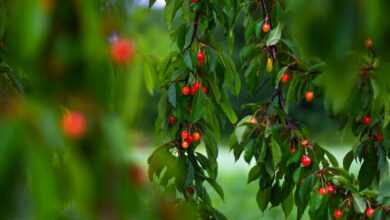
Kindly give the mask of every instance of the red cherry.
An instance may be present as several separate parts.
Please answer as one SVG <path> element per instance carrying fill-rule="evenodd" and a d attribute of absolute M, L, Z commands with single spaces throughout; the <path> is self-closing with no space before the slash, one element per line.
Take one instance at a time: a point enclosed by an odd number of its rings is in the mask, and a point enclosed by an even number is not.
<path fill-rule="evenodd" d="M 198 3 L 200 1 L 198 0 L 192 0 L 192 3 Z"/>
<path fill-rule="evenodd" d="M 191 94 L 194 95 L 195 95 L 198 90 L 201 86 L 201 85 L 199 82 L 195 82 L 193 86 L 191 88 Z"/>
<path fill-rule="evenodd" d="M 144 186 L 147 181 L 146 174 L 145 176 L 145 171 L 140 166 L 136 165 L 130 165 L 129 170 L 129 176 L 131 181 L 137 186 Z"/>
<path fill-rule="evenodd" d="M 192 137 L 193 141 L 198 142 L 201 140 L 201 134 L 198 132 L 194 132 L 192 135 Z"/>
<path fill-rule="evenodd" d="M 168 117 L 168 124 L 170 125 L 174 125 L 175 124 L 177 120 L 175 116 L 171 115 Z"/>
<path fill-rule="evenodd" d="M 182 139 L 185 139 L 189 137 L 189 132 L 186 130 L 182 130 L 184 131 L 181 131 L 180 135 Z"/>
<path fill-rule="evenodd" d="M 184 96 L 188 96 L 190 94 L 191 90 L 188 86 L 184 86 L 181 91 Z"/>
<path fill-rule="evenodd" d="M 307 91 L 305 94 L 305 100 L 308 102 L 312 102 L 314 98 L 314 92 L 312 91 Z"/>
<path fill-rule="evenodd" d="M 320 195 L 327 195 L 328 193 L 328 192 L 327 188 L 323 187 L 322 187 L 318 189 L 320 190 L 319 191 Z"/>
<path fill-rule="evenodd" d="M 309 167 L 312 163 L 312 162 L 311 158 L 307 155 L 302 155 L 300 162 L 301 160 L 301 166 L 304 167 Z"/>
<path fill-rule="evenodd" d="M 375 209 L 374 209 L 370 207 L 368 207 L 365 212 L 367 217 L 369 218 L 373 217 L 375 213 Z"/>
<path fill-rule="evenodd" d="M 199 51 L 197 55 L 198 64 L 201 66 L 203 65 L 205 58 L 205 56 L 203 52 L 201 51 Z"/>
<path fill-rule="evenodd" d="M 131 40 L 127 39 L 119 39 L 115 41 L 114 41 L 111 46 L 111 56 L 114 62 L 118 64 L 124 64 L 131 61 L 133 58 L 135 53 L 135 49 L 134 44 Z"/>
<path fill-rule="evenodd" d="M 338 219 L 342 217 L 343 216 L 343 212 L 339 209 L 337 209 L 333 212 L 335 213 L 333 214 L 336 219 Z"/>
<path fill-rule="evenodd" d="M 329 193 L 331 194 L 335 192 L 335 188 L 333 184 L 328 184 L 327 187 L 328 194 Z"/>
<path fill-rule="evenodd" d="M 69 112 L 65 114 L 64 115 L 62 119 L 62 128 L 66 136 L 70 137 L 71 138 L 78 139 L 84 136 L 86 132 L 86 119 L 83 113 L 79 112 Z"/>
<path fill-rule="evenodd" d="M 189 145 L 190 144 L 186 141 L 184 141 L 181 143 L 181 147 L 184 149 L 188 149 Z"/>
<path fill-rule="evenodd" d="M 193 142 L 193 138 L 190 134 L 189 136 L 184 139 L 184 140 L 190 144 Z"/>
<path fill-rule="evenodd" d="M 384 140 L 384 135 L 380 133 L 379 133 L 375 135 L 374 136 L 374 140 L 377 142 L 383 142 Z"/>
<path fill-rule="evenodd" d="M 207 92 L 207 88 L 204 86 L 203 87 L 202 85 L 201 90 L 205 95 Z"/>
<path fill-rule="evenodd" d="M 281 78 L 281 82 L 285 84 L 287 84 L 288 83 L 290 79 L 290 76 L 287 72 L 283 74 Z"/>
<path fill-rule="evenodd" d="M 262 32 L 267 33 L 271 30 L 271 26 L 268 22 L 264 22 L 262 26 Z"/>
<path fill-rule="evenodd" d="M 361 120 L 364 125 L 369 126 L 371 124 L 372 120 L 372 119 L 369 115 L 365 115 Z"/>

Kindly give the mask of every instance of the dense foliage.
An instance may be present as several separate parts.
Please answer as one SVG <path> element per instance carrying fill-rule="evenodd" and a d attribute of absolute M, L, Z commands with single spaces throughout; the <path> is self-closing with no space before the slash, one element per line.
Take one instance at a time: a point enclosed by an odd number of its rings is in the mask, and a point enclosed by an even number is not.
<path fill-rule="evenodd" d="M 233 45 L 235 25 L 242 21 L 245 31 L 245 45 L 241 48 L 239 66 L 248 88 L 253 94 L 260 93 L 270 96 L 259 102 L 243 105 L 252 113 L 239 121 L 229 143 L 237 161 L 243 153 L 244 160 L 250 164 L 253 159 L 256 163 L 249 172 L 248 183 L 257 180 L 259 184 L 257 202 L 260 209 L 264 210 L 268 207 L 282 206 L 287 219 L 295 205 L 300 220 L 308 207 L 311 219 L 357 219 L 368 218 L 385 219 L 389 212 L 387 186 L 389 149 L 387 137 L 389 118 L 389 85 L 386 73 L 386 65 L 379 67 L 379 58 L 372 39 L 367 39 L 365 45 L 358 43 L 365 51 L 352 54 L 347 50 L 339 50 L 335 58 L 325 52 L 334 50 L 315 45 L 310 49 L 292 37 L 303 36 L 291 27 L 307 26 L 315 35 L 323 32 L 316 30 L 326 23 L 318 10 L 321 3 L 338 16 L 338 7 L 358 7 L 353 3 L 325 3 L 321 1 L 306 4 L 302 1 L 219 1 L 205 0 L 193 1 L 169 0 L 165 10 L 166 20 L 178 47 L 157 72 L 164 88 L 159 108 L 160 116 L 156 126 L 165 133 L 169 141 L 154 152 L 149 161 L 151 178 L 158 177 L 161 183 L 174 193 L 178 191 L 177 198 L 188 202 L 197 208 L 202 219 L 225 219 L 220 213 L 212 209 L 202 182 L 208 182 L 223 196 L 222 188 L 215 182 L 217 166 L 216 161 L 220 122 L 219 109 L 235 124 L 237 119 L 227 100 L 229 94 L 237 95 L 240 91 L 240 81 L 231 52 L 234 48 L 220 45 Z M 297 120 L 291 112 L 301 103 L 309 107 L 320 104 L 320 98 L 331 116 L 339 121 L 340 129 L 351 129 L 358 138 L 358 143 L 344 158 L 343 167 L 339 166 L 337 159 L 329 151 L 312 141 L 303 123 Z M 197 149 L 199 145 L 198 141 L 188 140 L 192 132 L 201 133 L 208 157 L 203 156 Z M 213 31 L 216 23 L 222 28 L 227 39 L 215 41 Z M 348 171 L 353 159 L 362 163 L 358 177 Z M 297 17 L 301 11 L 313 14 L 313 24 Z M 319 54 L 312 54 L 319 48 L 324 49 Z"/>

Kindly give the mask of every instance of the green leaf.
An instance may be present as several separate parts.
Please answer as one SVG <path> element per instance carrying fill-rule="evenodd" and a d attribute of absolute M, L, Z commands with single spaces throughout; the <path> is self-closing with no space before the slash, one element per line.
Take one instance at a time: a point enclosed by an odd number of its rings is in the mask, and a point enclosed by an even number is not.
<path fill-rule="evenodd" d="M 354 159 L 354 155 L 353 150 L 352 150 L 348 152 L 345 156 L 343 160 L 343 165 L 344 169 L 349 170 L 350 167 Z"/>
<path fill-rule="evenodd" d="M 193 101 L 191 116 L 191 118 L 192 122 L 196 122 L 202 118 L 204 114 L 208 107 L 207 104 L 207 100 L 205 95 L 199 90 L 198 90 Z"/>
<path fill-rule="evenodd" d="M 224 199 L 224 193 L 222 188 L 214 179 L 208 178 L 207 179 L 208 182 L 212 187 L 218 194 L 221 198 L 223 201 Z"/>
<path fill-rule="evenodd" d="M 175 84 L 171 84 L 168 89 L 168 100 L 170 104 L 174 107 L 176 107 L 176 88 Z"/>
<path fill-rule="evenodd" d="M 280 41 L 282 34 L 282 26 L 281 24 L 277 24 L 279 25 L 274 29 L 273 29 L 269 35 L 268 40 L 267 38 L 266 44 L 267 46 L 271 46 L 275 45 Z"/>
<path fill-rule="evenodd" d="M 327 149 L 322 148 L 323 151 L 331 163 L 333 167 L 339 167 L 339 165 L 337 159 L 333 154 L 326 150 Z"/>
<path fill-rule="evenodd" d="M 252 167 L 250 171 L 249 170 L 248 180 L 247 182 L 249 183 L 253 181 L 258 178 L 259 178 L 260 174 L 261 176 L 262 170 L 260 165 L 255 165 L 257 166 Z"/>
<path fill-rule="evenodd" d="M 236 123 L 238 119 L 237 116 L 228 100 L 226 94 L 221 93 L 223 94 L 221 102 L 219 104 L 222 110 L 228 118 L 229 119 L 231 123 L 235 124 Z"/>
<path fill-rule="evenodd" d="M 270 200 L 271 192 L 271 188 L 267 188 L 263 190 L 259 190 L 257 194 L 256 199 L 258 206 L 260 209 L 260 210 L 264 211 L 267 207 L 268 204 Z"/>
<path fill-rule="evenodd" d="M 145 60 L 144 69 L 144 78 L 147 91 L 152 95 L 153 95 L 155 85 L 155 81 L 156 75 L 154 75 L 153 67 L 151 63 L 146 61 Z"/>
<path fill-rule="evenodd" d="M 294 206 L 294 202 L 293 195 L 291 192 L 288 197 L 282 202 L 282 207 L 285 217 L 286 220 L 290 215 L 292 211 Z"/>
<path fill-rule="evenodd" d="M 353 204 L 355 212 L 360 213 L 364 213 L 366 209 L 366 203 L 364 199 L 365 198 L 363 198 L 359 195 L 355 193 L 353 195 Z"/>
<path fill-rule="evenodd" d="M 193 64 L 190 52 L 188 51 L 186 51 L 184 55 L 184 62 L 186 66 L 189 70 L 194 70 Z"/>
<path fill-rule="evenodd" d="M 225 71 L 224 78 L 225 76 L 224 82 L 227 87 L 231 89 L 232 93 L 237 96 L 239 94 L 241 87 L 241 82 L 240 77 L 236 69 L 235 63 L 233 62 L 232 58 L 224 53 L 225 52 L 218 51 L 218 55 L 221 63 L 222 63 L 225 68 L 226 73 Z"/>
<path fill-rule="evenodd" d="M 282 156 L 281 148 L 280 147 L 276 140 L 272 138 L 271 142 L 271 146 L 272 158 L 274 167 L 277 167 L 280 162 L 281 162 Z"/>

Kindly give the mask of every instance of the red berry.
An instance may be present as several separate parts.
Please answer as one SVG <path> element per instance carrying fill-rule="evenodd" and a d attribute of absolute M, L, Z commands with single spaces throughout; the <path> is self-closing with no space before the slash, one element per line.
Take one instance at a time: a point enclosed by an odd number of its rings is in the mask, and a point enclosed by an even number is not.
<path fill-rule="evenodd" d="M 327 187 L 328 194 L 329 193 L 331 194 L 335 192 L 335 188 L 333 184 L 328 184 Z"/>
<path fill-rule="evenodd" d="M 305 94 L 305 100 L 308 102 L 312 102 L 314 98 L 314 92 L 312 91 L 307 91 Z"/>
<path fill-rule="evenodd" d="M 198 3 L 200 1 L 198 0 L 192 0 L 192 3 Z"/>
<path fill-rule="evenodd" d="M 204 86 L 203 85 L 201 89 L 204 94 L 208 93 L 207 92 L 207 88 Z"/>
<path fill-rule="evenodd" d="M 372 119 L 369 115 L 365 115 L 361 120 L 364 125 L 369 126 L 371 124 L 372 120 Z"/>
<path fill-rule="evenodd" d="M 184 86 L 182 89 L 182 91 L 181 91 L 184 96 L 188 96 L 190 94 L 191 90 L 188 86 Z"/>
<path fill-rule="evenodd" d="M 201 140 L 201 134 L 198 132 L 194 132 L 192 135 L 192 137 L 193 141 L 198 142 Z"/>
<path fill-rule="evenodd" d="M 375 209 L 374 209 L 370 207 L 368 207 L 365 212 L 367 217 L 369 218 L 373 217 L 375 213 Z"/>
<path fill-rule="evenodd" d="M 134 43 L 131 40 L 127 39 L 119 39 L 115 41 L 114 41 L 111 46 L 111 56 L 114 62 L 115 62 L 118 64 L 124 64 L 131 61 L 133 59 L 135 51 Z"/>
<path fill-rule="evenodd" d="M 203 65 L 205 58 L 205 56 L 203 52 L 201 51 L 199 51 L 197 55 L 198 64 L 201 66 Z"/>
<path fill-rule="evenodd" d="M 304 167 L 309 167 L 312 163 L 312 162 L 311 158 L 307 155 L 302 155 L 301 159 L 300 162 L 301 160 L 301 165 Z"/>
<path fill-rule="evenodd" d="M 69 112 L 65 114 L 64 115 L 62 119 L 62 127 L 64 132 L 66 136 L 76 139 L 80 138 L 84 136 L 86 131 L 86 119 L 83 113 L 79 112 Z"/>
<path fill-rule="evenodd" d="M 374 136 L 374 140 L 377 142 L 383 142 L 384 140 L 384 135 L 380 133 L 379 133 L 375 135 Z"/>
<path fill-rule="evenodd" d="M 339 209 L 337 209 L 333 212 L 335 213 L 333 214 L 336 219 L 338 219 L 342 217 L 343 216 L 343 212 Z"/>
<path fill-rule="evenodd" d="M 184 149 L 188 149 L 189 145 L 190 144 L 186 141 L 184 141 L 181 143 L 181 147 Z"/>
<path fill-rule="evenodd" d="M 268 22 L 264 22 L 262 26 L 262 32 L 267 33 L 271 30 L 271 26 Z"/>
<path fill-rule="evenodd" d="M 322 187 L 318 189 L 320 190 L 319 191 L 320 195 L 327 195 L 328 193 L 328 192 L 327 188 L 323 187 Z"/>
<path fill-rule="evenodd" d="M 201 86 L 202 85 L 198 82 L 195 82 L 191 89 L 191 94 L 194 95 L 195 95 L 198 90 Z"/>
<path fill-rule="evenodd" d="M 281 82 L 285 84 L 287 84 L 288 83 L 290 79 L 290 76 L 287 72 L 283 74 L 281 78 Z"/>
<path fill-rule="evenodd" d="M 170 125 L 174 125 L 175 124 L 177 120 L 175 116 L 172 115 L 168 117 L 168 124 Z"/>
<path fill-rule="evenodd" d="M 180 135 L 182 139 L 185 139 L 189 137 L 189 132 L 186 130 L 182 130 L 184 131 L 181 131 Z"/>
<path fill-rule="evenodd" d="M 193 142 L 193 138 L 190 134 L 189 136 L 184 139 L 184 140 L 190 144 Z"/>

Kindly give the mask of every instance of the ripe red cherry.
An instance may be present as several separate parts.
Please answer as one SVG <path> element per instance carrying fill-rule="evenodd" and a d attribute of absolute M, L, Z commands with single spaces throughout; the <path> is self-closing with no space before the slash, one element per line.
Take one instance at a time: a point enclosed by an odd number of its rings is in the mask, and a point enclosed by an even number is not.
<path fill-rule="evenodd" d="M 195 192 L 194 187 L 187 187 L 186 189 L 187 193 L 191 195 Z"/>
<path fill-rule="evenodd" d="M 201 134 L 198 132 L 194 132 L 192 135 L 192 137 L 193 141 L 198 142 L 201 140 Z"/>
<path fill-rule="evenodd" d="M 202 85 L 201 90 L 205 95 L 207 92 L 207 88 L 204 86 L 203 87 Z"/>
<path fill-rule="evenodd" d="M 364 125 L 369 126 L 371 124 L 372 120 L 372 119 L 369 115 L 365 115 L 361 120 Z"/>
<path fill-rule="evenodd" d="M 120 38 L 113 42 L 111 46 L 111 56 L 113 61 L 118 64 L 124 64 L 131 61 L 133 58 L 135 53 L 135 49 L 134 44 L 131 40 L 122 38 Z"/>
<path fill-rule="evenodd" d="M 314 92 L 312 91 L 307 91 L 305 94 L 305 100 L 308 102 L 312 102 L 314 98 Z"/>
<path fill-rule="evenodd" d="M 319 189 L 319 194 L 322 195 L 327 195 L 328 193 L 328 192 L 327 188 L 323 187 L 322 187 L 320 188 Z"/>
<path fill-rule="evenodd" d="M 188 149 L 189 145 L 190 144 L 186 141 L 184 141 L 181 143 L 181 147 L 184 149 Z"/>
<path fill-rule="evenodd" d="M 78 139 L 84 136 L 86 132 L 86 119 L 83 113 L 72 111 L 74 112 L 69 112 L 65 113 L 62 119 L 62 128 L 66 136 L 67 136 L 74 139 Z"/>
<path fill-rule="evenodd" d="M 190 136 L 188 131 L 186 130 L 182 130 L 184 131 L 181 131 L 180 135 L 182 139 L 185 139 L 189 137 Z"/>
<path fill-rule="evenodd" d="M 301 160 L 301 166 L 304 167 L 309 167 L 312 163 L 312 162 L 311 158 L 307 155 L 302 155 L 300 162 Z"/>
<path fill-rule="evenodd" d="M 181 91 L 184 96 L 188 96 L 190 94 L 191 90 L 188 86 L 184 86 Z"/>
<path fill-rule="evenodd" d="M 327 187 L 328 194 L 329 193 L 331 194 L 335 192 L 335 188 L 333 184 L 328 184 Z"/>
<path fill-rule="evenodd" d="M 377 142 L 383 142 L 384 140 L 384 135 L 380 133 L 379 133 L 375 135 L 374 136 L 374 140 Z"/>
<path fill-rule="evenodd" d="M 198 3 L 200 1 L 198 0 L 192 0 L 192 3 Z"/>
<path fill-rule="evenodd" d="M 369 218 L 373 217 L 375 213 L 375 209 L 374 209 L 370 207 L 368 207 L 365 212 L 367 217 Z"/>
<path fill-rule="evenodd" d="M 194 95 L 195 95 L 198 90 L 201 86 L 202 85 L 198 82 L 195 82 L 191 88 L 191 94 Z"/>
<path fill-rule="evenodd" d="M 289 72 L 288 74 L 287 72 L 283 74 L 281 78 L 281 82 L 285 84 L 287 84 L 289 82 L 290 78 Z"/>
<path fill-rule="evenodd" d="M 171 115 L 168 117 L 168 124 L 170 125 L 174 125 L 175 124 L 177 120 L 175 116 Z"/>
<path fill-rule="evenodd" d="M 184 140 L 190 144 L 193 142 L 193 138 L 190 134 L 189 136 L 184 139 Z"/>
<path fill-rule="evenodd" d="M 263 33 L 267 33 L 271 30 L 271 26 L 268 22 L 264 22 L 262 26 L 262 31 Z"/>
<path fill-rule="evenodd" d="M 198 63 L 201 67 L 203 65 L 205 58 L 205 56 L 203 52 L 201 51 L 200 50 L 197 54 L 197 57 Z"/>
<path fill-rule="evenodd" d="M 339 219 L 340 218 L 343 216 L 343 212 L 339 209 L 336 209 L 333 214 L 335 218 L 335 219 Z"/>

